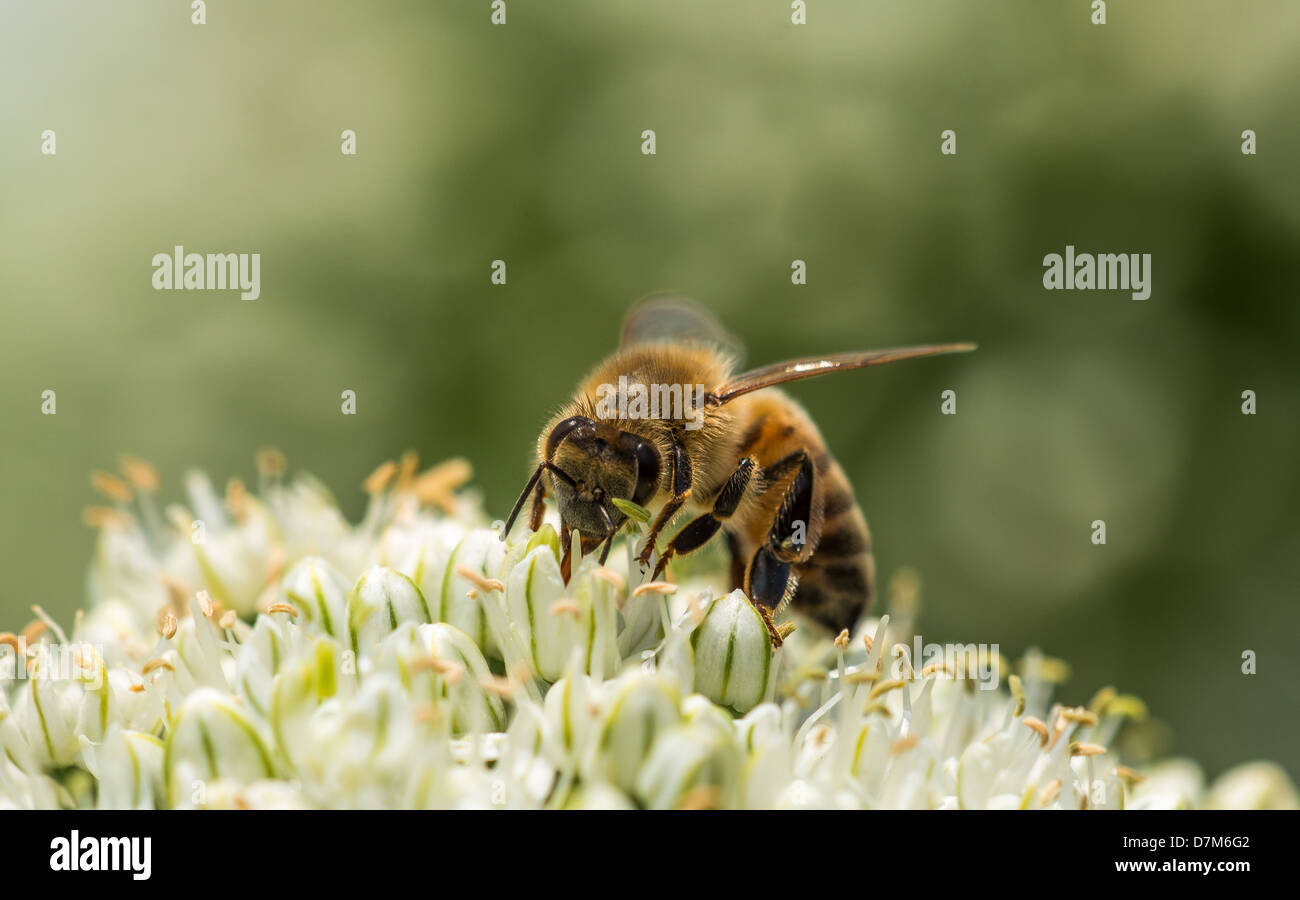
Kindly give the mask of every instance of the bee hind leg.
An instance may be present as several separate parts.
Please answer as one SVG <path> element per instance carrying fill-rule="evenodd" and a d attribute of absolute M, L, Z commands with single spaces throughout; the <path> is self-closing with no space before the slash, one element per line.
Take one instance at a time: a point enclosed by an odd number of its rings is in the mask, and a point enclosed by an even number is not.
<path fill-rule="evenodd" d="M 780 483 L 794 471 L 794 477 L 784 490 L 782 502 L 775 515 L 765 544 L 756 551 L 745 574 L 743 589 L 759 609 L 773 634 L 775 644 L 780 645 L 771 618 L 795 596 L 798 585 L 798 576 L 795 566 L 810 555 L 810 542 L 815 545 L 817 537 L 811 533 L 813 528 L 814 467 L 807 450 L 797 450 L 768 467 L 764 474 L 769 483 Z"/>
<path fill-rule="evenodd" d="M 766 545 L 759 548 L 754 555 L 745 576 L 744 591 L 758 608 L 773 635 L 774 644 L 780 646 L 772 620 L 775 615 L 796 593 L 798 578 L 791 564 L 780 559 Z"/>
<path fill-rule="evenodd" d="M 690 522 L 677 533 L 665 548 L 655 568 L 653 578 L 657 579 L 674 555 L 690 553 L 700 548 L 717 533 L 725 521 L 734 514 L 749 487 L 758 466 L 751 456 L 741 460 L 719 493 L 710 512 L 701 515 Z"/>
<path fill-rule="evenodd" d="M 772 482 L 782 481 L 791 470 L 797 474 L 786 488 L 783 499 L 769 531 L 767 545 L 774 556 L 786 562 L 804 561 L 810 554 L 806 552 L 817 541 L 813 533 L 814 468 L 807 450 L 797 450 L 773 464 L 765 471 L 765 477 Z"/>

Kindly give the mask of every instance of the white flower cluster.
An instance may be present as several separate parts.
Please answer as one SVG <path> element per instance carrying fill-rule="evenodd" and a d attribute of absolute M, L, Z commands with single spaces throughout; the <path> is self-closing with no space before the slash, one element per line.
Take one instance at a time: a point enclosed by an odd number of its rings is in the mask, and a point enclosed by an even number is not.
<path fill-rule="evenodd" d="M 305 475 L 284 483 L 280 456 L 264 453 L 258 496 L 234 481 L 222 499 L 201 474 L 187 478 L 190 507 L 156 508 L 157 475 L 139 460 L 124 461 L 125 479 L 99 474 L 95 482 L 115 503 L 89 512 L 101 535 L 89 577 L 91 605 L 68 636 L 43 613 L 20 634 L 0 635 L 5 690 L 0 695 L 0 807 L 197 807 L 572 808 L 576 807 L 1095 808 L 1213 805 L 1295 806 L 1296 792 L 1285 772 L 1266 762 L 1240 767 L 1205 791 L 1195 764 L 1177 760 L 1140 772 L 1124 767 L 1110 748 L 1124 719 L 1142 714 L 1140 701 L 1103 690 L 1087 708 L 1048 705 L 1060 665 L 1031 656 L 1014 677 L 1000 658 L 998 685 L 977 686 L 962 656 L 912 669 L 905 624 L 869 618 L 854 638 L 772 627 L 740 591 L 715 595 L 707 584 L 648 582 L 633 561 L 634 533 L 605 567 L 574 552 L 571 579 L 563 578 L 559 536 L 551 526 L 501 542 L 471 499 L 457 493 L 469 468 L 456 460 L 420 474 L 413 456 L 388 464 L 367 481 L 371 505 L 361 525 L 350 527 L 323 486 Z"/>

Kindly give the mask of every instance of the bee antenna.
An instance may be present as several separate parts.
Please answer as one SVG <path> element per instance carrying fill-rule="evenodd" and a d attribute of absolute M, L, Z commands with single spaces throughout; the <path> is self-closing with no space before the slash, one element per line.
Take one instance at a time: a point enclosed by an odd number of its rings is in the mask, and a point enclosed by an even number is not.
<path fill-rule="evenodd" d="M 544 461 L 540 466 L 548 470 L 558 477 L 570 487 L 576 487 L 575 481 L 566 473 L 554 464 L 549 461 Z"/>
<path fill-rule="evenodd" d="M 544 460 L 538 465 L 519 496 L 499 535 L 501 542 L 505 540 L 518 516 L 526 499 L 536 486 L 543 471 L 548 470 L 571 487 L 575 486 L 574 480 L 549 460 Z M 608 522 L 608 512 L 606 518 Z"/>
<path fill-rule="evenodd" d="M 548 465 L 544 462 L 537 466 L 517 500 L 499 535 L 500 541 L 505 541 L 524 504 L 526 499 L 536 486 L 542 472 Z"/>

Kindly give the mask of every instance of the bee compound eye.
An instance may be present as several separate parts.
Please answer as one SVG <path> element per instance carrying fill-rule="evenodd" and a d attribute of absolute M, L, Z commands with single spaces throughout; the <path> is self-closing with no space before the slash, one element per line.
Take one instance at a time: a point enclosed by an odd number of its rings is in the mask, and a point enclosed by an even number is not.
<path fill-rule="evenodd" d="M 660 472 L 660 463 L 659 456 L 653 445 L 643 441 L 638 441 L 636 449 L 637 469 L 637 480 L 632 502 L 643 504 L 653 495 L 658 484 Z"/>
<path fill-rule="evenodd" d="M 550 460 L 559 444 L 577 428 L 594 425 L 593 420 L 582 416 L 573 416 L 559 422 L 551 431 L 547 438 L 545 449 L 545 459 Z"/>

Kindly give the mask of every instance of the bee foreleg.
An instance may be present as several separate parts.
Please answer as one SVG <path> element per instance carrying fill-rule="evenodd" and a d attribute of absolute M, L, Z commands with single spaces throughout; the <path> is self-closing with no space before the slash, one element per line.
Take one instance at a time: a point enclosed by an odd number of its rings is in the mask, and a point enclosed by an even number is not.
<path fill-rule="evenodd" d="M 690 495 L 693 475 L 690 460 L 682 444 L 675 444 L 673 450 L 671 486 L 671 496 L 660 511 L 653 524 L 638 559 L 643 571 L 648 564 L 657 542 L 658 535 L 682 507 Z"/>
<path fill-rule="evenodd" d="M 560 567 L 563 580 L 566 585 L 569 583 L 571 571 L 572 559 L 572 544 L 571 533 L 569 527 L 561 522 L 560 536 L 560 540 L 562 548 L 562 553 Z"/>
<path fill-rule="evenodd" d="M 545 489 L 541 480 L 539 480 L 535 489 L 534 495 L 530 512 L 530 528 L 534 533 L 540 529 L 543 519 L 545 511 L 544 499 L 545 497 Z"/>
<path fill-rule="evenodd" d="M 751 482 L 758 463 L 748 456 L 740 462 L 716 498 L 712 510 L 694 519 L 678 532 L 666 547 L 656 566 L 653 577 L 657 580 L 670 560 L 676 555 L 690 553 L 702 546 L 716 534 L 725 520 L 734 515 Z"/>

